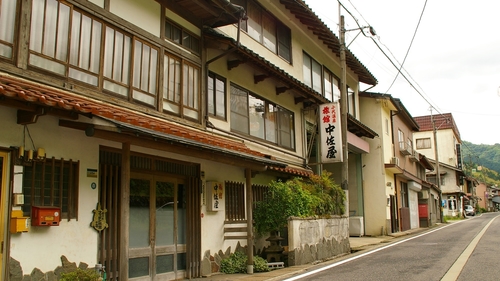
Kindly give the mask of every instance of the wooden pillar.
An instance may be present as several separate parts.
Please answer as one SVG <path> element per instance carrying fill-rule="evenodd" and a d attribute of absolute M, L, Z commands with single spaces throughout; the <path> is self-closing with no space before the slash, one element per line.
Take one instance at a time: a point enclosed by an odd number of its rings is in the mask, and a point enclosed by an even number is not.
<path fill-rule="evenodd" d="M 254 265 L 253 252 L 254 243 L 253 240 L 253 194 L 252 190 L 251 169 L 247 168 L 245 169 L 246 187 L 246 199 L 247 221 L 247 257 L 248 255 L 247 264 L 247 274 L 253 274 L 253 263 Z"/>
<path fill-rule="evenodd" d="M 120 242 L 119 246 L 120 250 L 119 265 L 119 280 L 128 280 L 128 253 L 129 231 L 129 211 L 130 189 L 130 143 L 122 143 L 121 183 L 120 214 Z"/>

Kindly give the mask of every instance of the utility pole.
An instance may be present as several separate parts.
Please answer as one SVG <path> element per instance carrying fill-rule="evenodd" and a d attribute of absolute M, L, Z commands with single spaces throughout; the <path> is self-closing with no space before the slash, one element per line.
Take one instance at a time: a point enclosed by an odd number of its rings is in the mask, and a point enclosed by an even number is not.
<path fill-rule="evenodd" d="M 342 146 L 342 155 L 341 188 L 345 191 L 346 195 L 346 213 L 349 214 L 349 208 L 348 185 L 348 154 L 347 131 L 348 106 L 347 101 L 346 70 L 345 37 L 344 16 L 340 15 L 340 24 L 339 28 L 340 40 L 340 49 L 341 71 L 342 71 L 340 85 L 340 89 L 341 95 L 340 100 L 341 122 Z"/>
<path fill-rule="evenodd" d="M 431 110 L 431 120 L 433 127 L 434 146 L 435 160 L 436 179 L 437 185 L 439 192 L 439 194 L 440 220 L 442 224 L 444 221 L 443 216 L 443 212 L 442 199 L 443 201 L 442 194 L 441 186 L 440 173 L 440 167 L 438 154 L 437 137 L 437 129 L 435 123 L 435 121 L 432 114 L 432 107 Z"/>

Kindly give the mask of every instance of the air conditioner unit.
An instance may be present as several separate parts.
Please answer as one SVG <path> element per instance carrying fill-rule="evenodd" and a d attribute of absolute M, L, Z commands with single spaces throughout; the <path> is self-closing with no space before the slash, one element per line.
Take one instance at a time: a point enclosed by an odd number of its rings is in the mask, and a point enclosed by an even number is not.
<path fill-rule="evenodd" d="M 429 191 L 427 190 L 423 190 L 418 194 L 419 199 L 428 199 L 429 197 Z"/>
<path fill-rule="evenodd" d="M 419 160 L 419 154 L 418 152 L 414 150 L 412 154 L 411 154 L 409 158 L 410 160 L 410 161 L 414 162 L 418 162 Z"/>
<path fill-rule="evenodd" d="M 395 157 L 392 157 L 391 160 L 392 161 L 389 163 L 394 164 L 398 166 L 399 166 L 399 158 Z"/>

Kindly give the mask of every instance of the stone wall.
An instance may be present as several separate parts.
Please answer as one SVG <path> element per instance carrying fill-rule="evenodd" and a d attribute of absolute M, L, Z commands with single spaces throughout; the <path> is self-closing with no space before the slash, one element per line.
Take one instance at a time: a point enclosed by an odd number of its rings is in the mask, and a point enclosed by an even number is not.
<path fill-rule="evenodd" d="M 290 218 L 288 224 L 288 266 L 299 265 L 310 263 L 317 261 L 327 260 L 340 255 L 350 253 L 348 217 L 342 217 L 338 216 L 327 219 L 309 218 Z"/>
<path fill-rule="evenodd" d="M 61 265 L 52 271 L 47 272 L 43 272 L 39 269 L 35 268 L 29 273 L 23 273 L 23 270 L 19 262 L 13 258 L 10 258 L 9 263 L 9 281 L 51 281 L 60 280 L 61 276 L 61 273 L 68 273 L 74 271 L 78 268 L 85 270 L 90 269 L 86 263 L 80 263 L 77 268 L 76 263 L 68 261 L 68 259 L 63 255 L 61 258 Z"/>

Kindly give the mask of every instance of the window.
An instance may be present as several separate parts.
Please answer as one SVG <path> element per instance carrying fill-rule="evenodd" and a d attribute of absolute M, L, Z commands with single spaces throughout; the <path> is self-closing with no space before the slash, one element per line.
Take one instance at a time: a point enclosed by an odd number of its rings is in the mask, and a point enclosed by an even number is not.
<path fill-rule="evenodd" d="M 222 119 L 226 119 L 226 80 L 223 78 L 213 73 L 209 73 L 208 82 L 208 113 L 211 115 Z"/>
<path fill-rule="evenodd" d="M 22 208 L 24 215 L 30 216 L 31 210 L 31 206 L 53 206 L 61 208 L 61 217 L 69 219 L 77 218 L 78 200 L 79 162 L 59 160 L 53 159 L 47 159 L 43 162 L 39 162 L 33 161 L 31 166 L 24 166 L 23 179 L 23 192 L 25 199 L 25 203 Z"/>
<path fill-rule="evenodd" d="M 389 135 L 389 121 L 386 117 L 385 122 L 385 131 L 386 135 Z"/>
<path fill-rule="evenodd" d="M 68 4 L 53 0 L 33 0 L 32 20 L 29 50 L 29 65 L 94 86 L 118 95 L 126 99 L 136 101 L 152 107 L 157 107 L 157 88 L 158 48 L 141 41 L 79 11 Z"/>
<path fill-rule="evenodd" d="M 232 3 L 239 5 L 246 9 L 248 18 L 246 21 L 242 21 L 241 29 L 248 33 L 248 35 L 263 45 L 272 52 L 277 54 L 282 58 L 291 63 L 291 33 L 290 29 L 267 12 L 255 2 L 248 0 L 231 0 Z"/>
<path fill-rule="evenodd" d="M 398 130 L 398 136 L 399 146 L 400 150 L 404 150 L 405 148 L 405 144 L 404 140 L 405 142 L 404 133 L 400 130 Z"/>
<path fill-rule="evenodd" d="M 164 78 L 163 101 L 163 110 L 167 112 L 197 120 L 199 120 L 200 88 L 200 68 L 168 53 L 164 53 Z"/>
<path fill-rule="evenodd" d="M 324 97 L 330 101 L 335 102 L 339 100 L 340 98 L 340 87 L 339 89 L 340 82 L 338 78 L 331 72 L 327 69 L 325 68 L 323 72 L 324 80 Z"/>
<path fill-rule="evenodd" d="M 416 139 L 416 148 L 419 149 L 427 149 L 431 148 L 431 139 L 429 138 L 419 138 L 421 139 Z"/>
<path fill-rule="evenodd" d="M 348 101 L 347 99 L 348 107 L 348 113 L 349 113 L 355 117 L 356 117 L 356 104 L 355 95 L 354 91 L 350 88 L 348 86 L 347 91 L 347 95 Z"/>
<path fill-rule="evenodd" d="M 0 57 L 3 57 L 11 59 L 13 58 L 14 38 L 15 31 L 16 21 L 17 0 L 4 0 L 0 2 L 0 11 L 2 11 L 0 14 L 0 26 L 3 28 L 0 28 Z"/>
<path fill-rule="evenodd" d="M 243 183 L 234 182 L 230 182 L 226 181 L 225 184 L 225 221 L 241 221 L 246 220 L 245 211 L 245 191 Z"/>
<path fill-rule="evenodd" d="M 181 45 L 197 54 L 201 53 L 200 52 L 200 42 L 199 38 L 186 31 L 172 23 L 167 20 L 165 22 L 165 37 L 176 44 Z"/>
<path fill-rule="evenodd" d="M 42 68 L 61 75 L 66 75 L 66 64 L 68 57 L 68 50 L 70 27 L 70 17 L 71 7 L 64 3 L 53 0 L 33 0 L 32 5 L 31 32 L 30 39 L 30 47 L 31 53 L 29 57 L 29 63 L 34 66 Z"/>
<path fill-rule="evenodd" d="M 156 73 L 158 58 L 158 50 L 143 42 L 138 40 L 134 40 L 133 75 L 132 92 L 132 96 L 135 100 L 151 106 L 156 106 L 157 78 L 157 73 Z"/>
<path fill-rule="evenodd" d="M 407 141 L 406 145 L 408 146 L 406 148 L 407 150 L 410 154 L 413 154 L 413 145 L 412 140 L 408 138 Z"/>
<path fill-rule="evenodd" d="M 304 84 L 314 89 L 317 93 L 322 93 L 321 76 L 322 70 L 322 66 L 315 60 L 307 54 L 303 52 L 303 72 Z"/>
<path fill-rule="evenodd" d="M 231 85 L 231 96 L 230 100 L 231 104 L 231 130 L 241 133 L 249 135 L 275 143 L 283 147 L 291 149 L 295 149 L 294 134 L 294 117 L 293 113 L 256 96 L 245 90 L 234 85 Z"/>
<path fill-rule="evenodd" d="M 408 208 L 409 206 L 408 191 L 408 187 L 406 182 L 400 182 L 401 188 L 401 207 L 405 207 Z"/>

